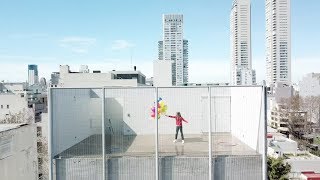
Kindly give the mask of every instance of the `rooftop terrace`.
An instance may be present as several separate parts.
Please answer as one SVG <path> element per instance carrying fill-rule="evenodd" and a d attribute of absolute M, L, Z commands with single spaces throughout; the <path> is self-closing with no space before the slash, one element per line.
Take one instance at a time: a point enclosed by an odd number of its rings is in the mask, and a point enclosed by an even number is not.
<path fill-rule="evenodd" d="M 182 87 L 156 88 L 152 87 L 126 88 L 117 87 L 99 89 L 89 88 L 85 89 L 59 88 L 53 88 L 50 92 L 50 127 L 52 133 L 51 142 L 52 161 L 56 163 L 56 175 L 61 179 L 81 179 L 80 174 L 86 171 L 86 178 L 95 176 L 99 179 L 102 171 L 109 177 L 121 179 L 154 179 L 159 169 L 159 175 L 165 179 L 179 179 L 183 177 L 189 179 L 207 179 L 212 176 L 216 179 L 225 179 L 225 177 L 238 177 L 240 172 L 242 179 L 264 179 L 266 123 L 265 112 L 265 91 L 263 87 L 220 87 Z M 183 131 L 185 138 L 185 144 L 181 143 L 179 132 L 178 142 L 173 143 L 176 124 L 175 119 L 171 119 L 160 113 L 158 121 L 151 117 L 151 108 L 161 98 L 168 108 L 165 114 L 172 115 L 181 111 L 182 117 L 189 122 L 183 124 Z M 183 166 L 186 172 L 187 176 L 182 173 Z M 129 174 L 135 174 L 135 176 L 125 176 Z M 241 168 L 245 165 L 249 168 Z M 172 167 L 175 163 L 176 169 Z M 105 164 L 104 169 L 101 164 Z"/>

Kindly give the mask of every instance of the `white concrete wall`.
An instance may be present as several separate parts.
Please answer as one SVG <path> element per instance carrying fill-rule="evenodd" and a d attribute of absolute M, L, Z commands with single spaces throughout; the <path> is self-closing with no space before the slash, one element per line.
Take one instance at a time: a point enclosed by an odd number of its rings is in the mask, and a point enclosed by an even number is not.
<path fill-rule="evenodd" d="M 168 106 L 167 115 L 174 115 L 178 112 L 181 112 L 182 116 L 190 123 L 183 123 L 185 133 L 194 134 L 200 134 L 209 130 L 208 125 L 208 87 L 204 87 L 202 88 L 159 88 L 158 96 L 162 98 L 165 103 Z M 128 134 L 132 133 L 141 134 L 154 134 L 155 123 L 151 116 L 151 110 L 155 97 L 155 90 L 152 88 L 148 88 L 144 89 L 106 89 L 106 98 L 116 98 L 111 101 L 118 101 L 117 104 L 121 104 L 123 113 L 123 121 L 132 129 L 130 130 L 123 129 Z M 226 87 L 224 88 L 220 87 L 218 88 L 212 88 L 211 101 L 212 105 L 211 109 L 212 113 L 212 132 L 231 132 L 230 105 L 231 101 L 230 92 L 230 88 Z M 159 134 L 174 134 L 175 126 L 175 120 L 164 116 L 159 119 Z M 115 110 L 113 106 L 110 107 L 111 103 L 106 110 L 107 116 L 114 116 L 114 112 L 120 110 Z M 120 120 L 122 117 L 113 117 Z"/>
<path fill-rule="evenodd" d="M 122 130 L 127 134 L 153 134 L 155 127 L 155 122 L 150 116 L 150 109 L 155 99 L 155 93 L 154 95 L 155 90 L 152 88 L 135 88 L 131 89 L 121 88 L 119 89 L 106 89 L 105 96 L 106 94 L 106 114 L 107 118 L 111 118 L 113 128 L 114 127 L 118 127 L 122 124 L 115 123 L 115 119 L 119 119 L 120 123 L 124 122 L 127 126 Z M 114 109 L 116 104 L 119 109 Z M 122 114 L 116 113 L 114 112 L 122 112 Z M 108 101 L 112 101 L 113 105 Z"/>
<path fill-rule="evenodd" d="M 172 61 L 168 60 L 155 60 L 153 64 L 153 82 L 154 86 L 159 87 L 163 87 L 172 86 Z"/>
<path fill-rule="evenodd" d="M 90 89 L 53 89 L 51 94 L 52 98 L 53 118 L 52 116 L 53 140 L 53 155 L 56 155 L 76 144 L 83 140 L 91 135 L 97 134 L 101 133 L 101 124 L 99 127 L 101 116 L 101 98 L 97 97 L 90 97 Z M 101 96 L 101 91 L 96 95 Z"/>
<path fill-rule="evenodd" d="M 245 143 L 250 147 L 256 150 L 260 153 L 265 152 L 264 148 L 265 148 L 264 142 L 265 136 L 265 128 L 264 109 L 263 89 L 262 87 L 235 87 L 231 89 L 231 130 L 232 134 L 240 140 Z"/>
<path fill-rule="evenodd" d="M 162 98 L 168 107 L 167 114 L 170 115 L 175 115 L 178 110 L 189 123 L 183 123 L 185 133 L 194 134 L 199 134 L 208 130 L 208 115 L 203 113 L 205 112 L 201 110 L 204 104 L 208 108 L 205 98 L 208 92 L 208 88 L 183 88 L 179 89 L 170 88 L 160 89 L 159 90 L 158 96 Z M 155 100 L 155 89 L 151 88 L 147 88 L 143 89 L 106 89 L 106 98 L 118 98 L 118 101 L 124 101 L 118 104 L 123 104 L 123 120 L 125 124 L 130 127 L 131 130 L 123 130 L 128 134 L 132 133 L 133 134 L 155 134 L 155 120 L 151 116 L 151 109 Z M 159 119 L 159 134 L 175 134 L 175 120 L 164 116 Z M 107 106 L 106 112 L 108 117 L 109 112 L 114 112 L 114 107 Z"/>
<path fill-rule="evenodd" d="M 6 116 L 6 114 L 14 114 L 18 113 L 24 109 L 28 110 L 28 102 L 26 98 L 25 97 L 21 97 L 21 95 L 11 94 L 0 94 L 0 120 L 5 118 Z M 9 105 L 9 108 L 7 108 L 7 105 Z M 3 108 L 1 108 L 1 106 L 2 104 Z"/>
<path fill-rule="evenodd" d="M 25 125 L 25 126 L 10 130 L 2 132 L 0 132 L 0 180 L 21 180 L 23 179 L 28 180 L 38 180 L 37 146 L 36 129 L 35 125 Z"/>

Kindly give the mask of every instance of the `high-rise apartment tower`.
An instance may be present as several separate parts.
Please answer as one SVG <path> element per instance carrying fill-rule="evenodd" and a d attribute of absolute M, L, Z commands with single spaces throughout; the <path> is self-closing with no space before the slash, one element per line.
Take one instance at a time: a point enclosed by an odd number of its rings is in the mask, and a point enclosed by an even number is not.
<path fill-rule="evenodd" d="M 266 10 L 266 65 L 267 85 L 269 86 L 278 82 L 286 84 L 291 84 L 291 44 L 290 9 L 290 0 L 266 0 L 265 8 Z"/>
<path fill-rule="evenodd" d="M 163 16 L 163 40 L 158 42 L 159 54 L 158 60 L 165 60 L 172 61 L 172 85 L 182 85 L 188 83 L 188 41 L 183 39 L 183 15 L 177 14 L 167 14 Z"/>

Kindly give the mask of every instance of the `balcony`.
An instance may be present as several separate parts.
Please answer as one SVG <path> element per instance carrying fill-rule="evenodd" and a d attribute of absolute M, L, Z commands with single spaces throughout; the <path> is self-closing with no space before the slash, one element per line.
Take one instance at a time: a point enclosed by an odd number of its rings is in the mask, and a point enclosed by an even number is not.
<path fill-rule="evenodd" d="M 240 87 L 230 87 L 214 86 L 212 87 L 170 87 L 160 88 L 150 87 L 128 88 L 112 88 L 74 89 L 54 88 L 50 90 L 50 130 L 52 135 L 49 139 L 51 143 L 50 151 L 52 176 L 64 180 L 75 179 L 79 180 L 92 179 L 194 179 L 200 180 L 205 179 L 224 179 L 228 178 L 257 179 L 266 179 L 265 139 L 266 135 L 265 129 L 266 125 L 265 108 L 265 88 L 260 86 Z M 176 112 L 181 112 L 182 116 L 188 123 L 183 123 L 184 145 L 181 141 L 180 132 L 176 143 L 174 143 L 176 127 L 175 119 L 164 116 L 164 114 L 175 115 Z M 152 107 L 160 97 L 167 108 L 166 112 L 159 115 L 159 119 L 151 117 Z"/>

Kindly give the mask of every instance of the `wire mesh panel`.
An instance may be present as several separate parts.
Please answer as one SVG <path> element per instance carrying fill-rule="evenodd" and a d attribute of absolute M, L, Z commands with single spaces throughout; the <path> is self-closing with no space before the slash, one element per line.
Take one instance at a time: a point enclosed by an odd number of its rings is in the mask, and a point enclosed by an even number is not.
<path fill-rule="evenodd" d="M 209 172 L 208 135 L 209 126 L 208 125 L 208 101 L 204 99 L 208 96 L 208 87 L 200 88 L 190 88 L 178 87 L 176 88 L 158 88 L 159 136 L 159 160 L 160 175 L 161 179 L 208 179 Z"/>
<path fill-rule="evenodd" d="M 253 179 L 262 179 L 262 162 L 264 154 L 258 152 L 258 143 L 257 138 L 259 138 L 259 125 L 262 121 L 260 113 L 263 107 L 261 103 L 262 97 L 262 87 L 211 87 L 211 99 L 210 97 L 211 109 L 212 135 L 212 176 L 215 179 Z M 255 146 L 252 147 L 250 139 L 255 139 Z"/>
<path fill-rule="evenodd" d="M 156 175 L 155 150 L 155 120 L 150 115 L 150 107 L 152 106 L 155 99 L 155 88 L 107 88 L 105 91 L 105 148 L 106 156 L 106 179 L 135 179 L 144 180 L 155 179 Z"/>
<path fill-rule="evenodd" d="M 102 89 L 53 89 L 51 90 L 52 134 L 52 156 L 55 163 L 56 175 L 56 179 L 66 179 L 71 180 L 75 179 L 79 180 L 102 179 L 102 133 L 101 122 L 102 112 L 101 108 L 102 102 Z"/>
<path fill-rule="evenodd" d="M 163 180 L 224 179 L 263 179 L 265 172 L 265 92 L 262 87 L 171 87 L 165 88 L 143 87 L 123 88 L 86 89 L 52 89 L 50 94 L 51 106 L 51 131 L 52 135 L 51 152 L 54 162 L 54 170 L 56 179 L 74 180 L 95 179 L 115 179 L 122 180 L 133 179 L 146 180 L 159 178 Z"/>

